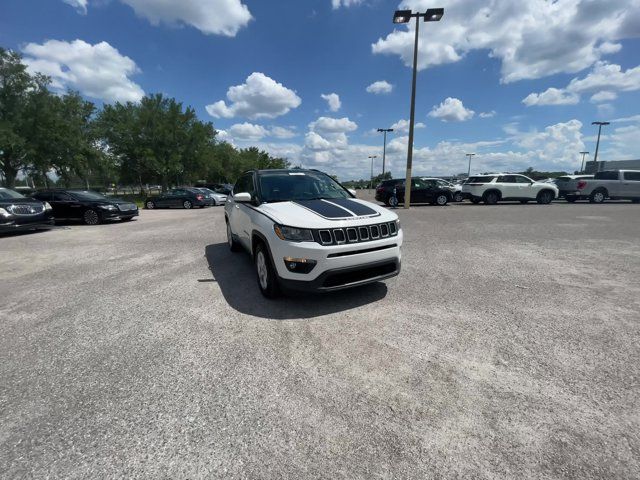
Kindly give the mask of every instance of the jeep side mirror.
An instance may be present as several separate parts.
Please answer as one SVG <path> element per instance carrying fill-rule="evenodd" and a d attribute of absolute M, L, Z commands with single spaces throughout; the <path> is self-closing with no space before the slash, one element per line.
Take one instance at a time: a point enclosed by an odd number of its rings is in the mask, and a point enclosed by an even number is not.
<path fill-rule="evenodd" d="M 250 203 L 252 200 L 251 194 L 247 192 L 242 192 L 240 193 L 234 194 L 233 198 L 235 202 L 242 203 Z"/>

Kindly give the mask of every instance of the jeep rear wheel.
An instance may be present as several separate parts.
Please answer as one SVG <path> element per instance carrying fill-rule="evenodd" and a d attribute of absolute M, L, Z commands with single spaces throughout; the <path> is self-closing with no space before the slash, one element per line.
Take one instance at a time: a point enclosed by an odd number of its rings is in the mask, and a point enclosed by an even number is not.
<path fill-rule="evenodd" d="M 254 259 L 256 269 L 258 285 L 262 294 L 267 298 L 272 299 L 278 296 L 279 291 L 277 279 L 277 275 L 273 267 L 268 250 L 263 243 L 259 243 L 256 248 Z"/>

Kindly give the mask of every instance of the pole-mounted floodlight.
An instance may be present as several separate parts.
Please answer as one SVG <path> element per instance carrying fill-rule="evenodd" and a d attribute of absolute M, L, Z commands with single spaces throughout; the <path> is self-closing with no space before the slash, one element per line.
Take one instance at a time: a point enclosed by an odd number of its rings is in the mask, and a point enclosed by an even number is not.
<path fill-rule="evenodd" d="M 610 122 L 606 122 L 596 121 L 591 123 L 593 124 L 591 125 L 599 125 L 596 149 L 594 157 L 594 163 L 598 171 L 600 171 L 600 167 L 598 163 L 597 164 L 600 139 L 602 126 L 610 125 Z"/>
<path fill-rule="evenodd" d="M 407 23 L 411 20 L 412 14 L 411 10 L 398 10 L 394 12 L 393 23 L 398 24 Z"/>
<path fill-rule="evenodd" d="M 383 133 L 384 133 L 383 154 L 382 174 L 384 175 L 385 171 L 386 159 L 386 147 L 387 133 L 392 132 L 395 130 L 391 128 L 385 129 L 378 128 L 377 131 Z"/>
<path fill-rule="evenodd" d="M 408 146 L 406 174 L 406 185 L 411 186 L 413 146 L 415 117 L 415 106 L 416 88 L 419 32 L 420 18 L 423 18 L 425 22 L 429 22 L 440 21 L 444 14 L 444 8 L 432 8 L 423 13 L 414 13 L 410 10 L 396 10 L 393 17 L 393 24 L 400 24 L 408 23 L 412 18 L 416 18 L 416 22 L 414 46 L 411 106 Z M 410 208 L 411 187 L 405 189 L 404 209 Z"/>

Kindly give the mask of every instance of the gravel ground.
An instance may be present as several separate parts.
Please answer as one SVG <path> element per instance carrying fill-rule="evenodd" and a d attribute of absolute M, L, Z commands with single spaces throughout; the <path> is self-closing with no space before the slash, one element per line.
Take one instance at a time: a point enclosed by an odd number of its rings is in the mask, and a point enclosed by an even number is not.
<path fill-rule="evenodd" d="M 622 203 L 601 205 L 556 203 L 548 206 L 526 205 L 419 207 L 399 211 L 405 234 L 402 275 L 387 282 L 329 295 L 264 300 L 258 292 L 249 256 L 226 250 L 222 209 L 143 211 L 135 222 L 89 227 L 74 224 L 58 230 L 0 238 L 0 478 L 9 478 L 339 478 L 640 479 L 640 206 Z"/>

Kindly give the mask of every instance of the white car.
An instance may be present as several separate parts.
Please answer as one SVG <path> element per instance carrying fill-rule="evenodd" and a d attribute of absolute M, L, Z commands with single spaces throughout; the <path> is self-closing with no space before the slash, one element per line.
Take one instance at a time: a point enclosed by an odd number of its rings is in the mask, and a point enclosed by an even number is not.
<path fill-rule="evenodd" d="M 478 203 L 482 201 L 486 204 L 491 205 L 501 201 L 515 200 L 524 203 L 535 200 L 540 204 L 548 204 L 558 197 L 559 193 L 558 187 L 552 183 L 547 183 L 537 182 L 523 175 L 515 174 L 484 174 L 470 177 L 463 185 L 462 192 L 465 197 L 470 199 L 474 203 Z"/>
<path fill-rule="evenodd" d="M 261 293 L 269 298 L 275 297 L 280 290 L 318 291 L 323 292 L 348 288 L 389 278 L 399 274 L 401 266 L 401 249 L 403 235 L 397 215 L 386 208 L 355 198 L 354 194 L 324 173 L 314 170 L 293 169 L 289 170 L 256 170 L 247 172 L 239 178 L 225 206 L 225 218 L 228 244 L 232 251 L 247 250 L 253 258 Z"/>

